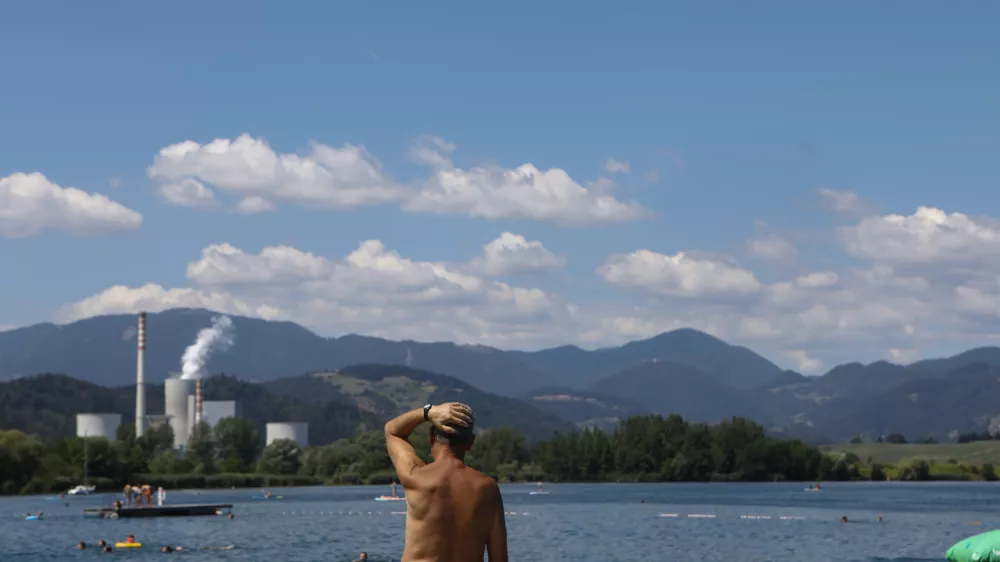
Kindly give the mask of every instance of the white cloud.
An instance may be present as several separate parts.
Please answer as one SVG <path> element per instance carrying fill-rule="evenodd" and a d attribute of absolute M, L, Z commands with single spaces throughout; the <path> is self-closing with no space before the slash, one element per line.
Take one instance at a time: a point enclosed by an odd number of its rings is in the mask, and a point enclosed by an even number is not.
<path fill-rule="evenodd" d="M 417 140 L 415 144 L 411 149 L 411 158 L 417 163 L 437 168 L 451 168 L 453 165 L 450 155 L 455 149 L 455 145 L 437 136 L 423 136 Z"/>
<path fill-rule="evenodd" d="M 995 263 L 1000 255 L 1000 224 L 991 219 L 975 219 L 961 213 L 947 213 L 939 209 L 930 207 L 920 207 L 912 216 L 886 215 L 865 218 L 855 225 L 842 227 L 839 233 L 846 249 L 852 256 L 895 264 L 933 264 L 938 266 L 961 264 L 979 266 Z"/>
<path fill-rule="evenodd" d="M 51 182 L 41 173 L 16 173 L 0 178 L 0 235 L 11 238 L 33 237 L 48 229 L 60 230 L 79 235 L 100 235 L 123 231 L 137 230 L 142 225 L 143 219 L 142 215 L 100 194 L 90 193 L 71 187 L 62 187 Z"/>
<path fill-rule="evenodd" d="M 16 328 L 16 326 L 12 325 L 0 324 L 0 332 L 3 332 L 12 330 Z"/>
<path fill-rule="evenodd" d="M 275 209 L 275 205 L 271 202 L 259 196 L 248 196 L 239 201 L 236 207 L 237 211 L 244 214 L 256 214 L 271 211 Z"/>
<path fill-rule="evenodd" d="M 657 295 L 686 298 L 738 297 L 756 294 L 762 286 L 753 273 L 721 259 L 710 257 L 699 257 L 683 252 L 672 255 L 666 255 L 646 250 L 638 250 L 629 254 L 611 256 L 596 270 L 606 281 L 615 285 Z"/>
<path fill-rule="evenodd" d="M 646 218 L 651 214 L 636 202 L 622 202 L 606 193 L 606 182 L 600 182 L 589 188 L 573 180 L 565 170 L 554 168 L 542 171 L 530 163 L 511 169 L 489 166 L 474 167 L 467 170 L 453 167 L 440 148 L 441 144 L 435 144 L 439 151 L 421 152 L 421 158 L 437 166 L 428 180 L 403 204 L 406 211 L 441 214 L 461 214 L 493 220 L 506 219 L 544 221 L 569 226 L 630 221 Z M 454 147 L 437 138 L 449 149 Z"/>
<path fill-rule="evenodd" d="M 611 174 L 626 174 L 630 173 L 631 169 L 629 162 L 620 160 L 616 160 L 612 158 L 608 158 L 604 166 L 606 171 Z"/>
<path fill-rule="evenodd" d="M 213 192 L 200 182 L 194 179 L 188 178 L 184 178 L 179 181 L 160 185 L 158 189 L 159 194 L 168 202 L 175 205 L 196 208 L 206 208 L 214 206 L 216 202 Z"/>
<path fill-rule="evenodd" d="M 537 288 L 511 286 L 476 274 L 484 266 L 477 262 L 453 263 L 412 260 L 386 248 L 380 240 L 366 240 L 342 259 L 329 258 L 287 246 L 265 247 L 255 254 L 224 243 L 205 247 L 199 260 L 188 264 L 187 275 L 193 286 L 169 289 L 153 284 L 137 288 L 117 286 L 60 310 L 60 319 L 139 310 L 160 310 L 175 306 L 204 307 L 225 312 L 270 318 L 287 318 L 328 333 L 361 333 L 401 339 L 441 340 L 523 347 L 557 342 L 560 332 L 556 326 L 575 332 L 577 321 L 573 308 L 556 296 Z M 497 239 L 524 243 L 514 256 L 498 255 L 489 265 L 507 270 L 538 265 L 538 248 L 515 234 Z M 516 255 L 523 250 L 530 255 Z"/>
<path fill-rule="evenodd" d="M 483 247 L 483 257 L 473 261 L 474 269 L 491 276 L 499 276 L 538 271 L 549 271 L 561 268 L 567 263 L 565 258 L 554 254 L 548 250 L 539 241 L 528 241 L 525 237 L 505 231 L 500 236 Z"/>
<path fill-rule="evenodd" d="M 386 203 L 398 200 L 406 194 L 405 190 L 386 177 L 379 162 L 362 148 L 348 144 L 340 149 L 313 142 L 307 154 L 278 154 L 262 139 L 244 134 L 232 140 L 218 139 L 204 145 L 189 140 L 162 148 L 147 171 L 152 180 L 166 184 L 175 183 L 185 180 L 195 180 L 213 188 L 242 198 L 257 197 L 267 201 L 282 200 L 319 208 L 348 208 Z"/>
<path fill-rule="evenodd" d="M 877 210 L 872 203 L 861 198 L 856 193 L 849 191 L 841 191 L 828 188 L 817 188 L 817 192 L 820 198 L 822 205 L 831 211 L 847 215 L 860 216 L 864 216 L 872 214 Z"/>
<path fill-rule="evenodd" d="M 759 225 L 755 234 L 747 243 L 747 249 L 752 256 L 766 260 L 777 262 L 792 262 L 798 257 L 798 251 L 794 244 L 785 237 L 773 232 L 768 231 L 763 225 Z"/>
<path fill-rule="evenodd" d="M 119 284 L 102 292 L 61 308 L 56 315 L 57 321 L 68 322 L 97 315 L 135 313 L 140 311 L 157 312 L 172 308 L 205 308 L 224 313 L 259 317 L 269 319 L 277 319 L 282 317 L 282 312 L 278 309 L 264 305 L 255 306 L 223 292 L 209 292 L 192 289 L 166 289 L 158 284 L 151 283 L 133 289 Z"/>
<path fill-rule="evenodd" d="M 892 362 L 905 365 L 913 363 L 920 360 L 923 356 L 920 350 L 914 349 L 908 349 L 892 348 L 886 351 L 886 359 Z"/>
<path fill-rule="evenodd" d="M 819 360 L 810 356 L 806 350 L 789 350 L 784 354 L 789 358 L 795 362 L 798 371 L 808 374 L 816 374 L 822 371 L 823 367 L 823 363 Z"/>

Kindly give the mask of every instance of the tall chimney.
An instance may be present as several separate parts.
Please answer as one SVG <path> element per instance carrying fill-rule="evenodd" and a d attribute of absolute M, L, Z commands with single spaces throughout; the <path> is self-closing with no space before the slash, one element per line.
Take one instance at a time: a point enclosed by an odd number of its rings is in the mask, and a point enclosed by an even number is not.
<path fill-rule="evenodd" d="M 146 312 L 139 312 L 138 319 L 138 339 L 136 393 L 136 408 L 135 429 L 136 437 L 143 436 L 145 429 L 146 413 L 144 379 L 144 355 L 146 340 Z"/>
<path fill-rule="evenodd" d="M 199 424 L 202 420 L 203 409 L 202 406 L 202 381 L 200 378 L 196 380 L 195 397 L 195 424 Z"/>

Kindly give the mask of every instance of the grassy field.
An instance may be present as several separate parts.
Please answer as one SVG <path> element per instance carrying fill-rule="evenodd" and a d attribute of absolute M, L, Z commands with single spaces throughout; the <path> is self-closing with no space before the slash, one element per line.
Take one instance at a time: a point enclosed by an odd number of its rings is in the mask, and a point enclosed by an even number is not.
<path fill-rule="evenodd" d="M 855 454 L 865 463 L 870 457 L 873 463 L 899 465 L 908 463 L 914 459 L 921 459 L 938 463 L 977 465 L 988 463 L 1000 466 L 1000 441 L 979 441 L 970 443 L 954 444 L 898 444 L 878 443 L 842 444 L 822 447 L 823 451 L 829 453 L 846 452 Z"/>

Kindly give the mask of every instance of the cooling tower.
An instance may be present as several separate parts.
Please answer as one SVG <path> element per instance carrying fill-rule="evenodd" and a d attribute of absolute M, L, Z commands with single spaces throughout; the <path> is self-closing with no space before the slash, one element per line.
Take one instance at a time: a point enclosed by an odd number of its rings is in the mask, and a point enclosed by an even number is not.
<path fill-rule="evenodd" d="M 116 440 L 118 427 L 121 425 L 122 415 L 111 413 L 97 414 L 77 414 L 77 437 L 103 437 L 111 441 Z"/>
<path fill-rule="evenodd" d="M 135 432 L 137 437 L 142 436 L 145 430 L 146 413 L 144 381 L 144 355 L 146 339 L 146 313 L 141 311 L 138 315 L 138 333 L 137 337 L 138 343 L 136 385 L 136 407 Z"/>
<path fill-rule="evenodd" d="M 174 434 L 174 447 L 178 448 L 187 445 L 189 435 L 188 398 L 192 391 L 192 381 L 178 378 L 170 378 L 165 381 L 165 413 Z"/>
<path fill-rule="evenodd" d="M 281 439 L 290 439 L 296 442 L 300 447 L 305 448 L 308 444 L 308 422 L 284 422 L 280 423 L 266 423 L 266 444 L 270 445 L 273 441 Z"/>

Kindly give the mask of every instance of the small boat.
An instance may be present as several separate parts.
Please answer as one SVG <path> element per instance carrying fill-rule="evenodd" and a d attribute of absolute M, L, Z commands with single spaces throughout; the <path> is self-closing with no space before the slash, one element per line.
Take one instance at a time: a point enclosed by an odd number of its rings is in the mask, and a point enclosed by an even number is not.
<path fill-rule="evenodd" d="M 254 500 L 278 500 L 283 499 L 283 496 L 273 496 L 262 495 L 258 496 L 252 496 L 251 499 Z"/>
<path fill-rule="evenodd" d="M 42 516 L 36 515 L 25 516 L 25 520 L 29 521 L 38 520 L 42 520 L 43 518 Z"/>
<path fill-rule="evenodd" d="M 90 495 L 96 490 L 96 486 L 92 485 L 79 485 L 66 492 L 70 495 Z"/>

